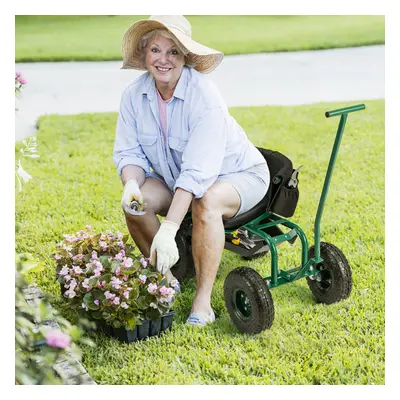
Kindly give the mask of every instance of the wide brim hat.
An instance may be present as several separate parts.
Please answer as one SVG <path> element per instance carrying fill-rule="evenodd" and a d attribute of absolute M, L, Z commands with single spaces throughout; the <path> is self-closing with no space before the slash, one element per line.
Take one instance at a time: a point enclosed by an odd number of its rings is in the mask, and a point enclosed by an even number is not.
<path fill-rule="evenodd" d="M 209 73 L 215 69 L 222 61 L 224 54 L 221 52 L 203 45 L 195 41 L 191 37 L 191 27 L 189 22 L 184 16 L 151 16 L 145 20 L 140 20 L 133 24 L 125 33 L 123 37 L 122 45 L 123 65 L 120 69 L 128 69 L 145 70 L 144 66 L 142 65 L 140 43 L 142 36 L 151 31 L 157 29 L 165 29 L 188 51 L 186 64 L 193 65 L 196 70 L 203 73 Z"/>

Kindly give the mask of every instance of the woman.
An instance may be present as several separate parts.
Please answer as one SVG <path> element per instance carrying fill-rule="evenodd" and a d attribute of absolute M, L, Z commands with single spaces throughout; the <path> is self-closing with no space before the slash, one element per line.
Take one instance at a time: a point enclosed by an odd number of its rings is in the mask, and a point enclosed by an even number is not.
<path fill-rule="evenodd" d="M 256 205 L 266 194 L 269 184 L 269 173 L 267 165 L 260 152 L 251 143 L 242 129 L 230 115 L 227 107 L 215 86 L 204 74 L 213 71 L 222 60 L 223 54 L 191 40 L 191 24 L 182 16 L 152 16 L 147 20 L 141 20 L 132 25 L 125 34 L 123 40 L 123 69 L 148 70 L 126 88 L 122 96 L 116 132 L 114 159 L 124 187 L 121 203 L 124 210 L 128 229 L 136 245 L 146 257 L 156 258 L 157 269 L 165 275 L 179 259 L 175 236 L 183 219 L 190 207 L 193 221 L 192 250 L 196 273 L 197 289 L 187 324 L 201 326 L 216 320 L 211 305 L 211 294 L 225 241 L 223 218 L 231 218 L 247 211 Z M 147 205 L 145 215 L 132 215 L 129 206 L 132 200 Z M 161 225 L 157 215 L 166 216 Z"/>

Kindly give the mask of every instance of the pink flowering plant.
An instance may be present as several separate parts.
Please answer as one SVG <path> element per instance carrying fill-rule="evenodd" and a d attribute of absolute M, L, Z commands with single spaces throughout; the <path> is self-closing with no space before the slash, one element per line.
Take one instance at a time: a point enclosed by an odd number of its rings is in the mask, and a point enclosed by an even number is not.
<path fill-rule="evenodd" d="M 21 93 L 23 88 L 27 83 L 27 82 L 23 77 L 21 72 L 16 72 L 15 77 L 15 94 L 17 97 L 20 96 Z"/>
<path fill-rule="evenodd" d="M 92 234 L 90 225 L 73 235 L 64 235 L 64 240 L 59 243 L 55 254 L 57 281 L 61 284 L 63 295 L 67 300 L 71 308 L 88 317 L 104 321 L 115 328 L 122 327 L 133 329 L 144 320 L 157 319 L 162 315 L 170 310 L 174 302 L 175 290 L 168 284 L 163 276 L 152 268 L 148 260 L 142 256 L 134 256 L 134 246 L 128 243 L 129 235 L 123 235 L 119 232 L 115 233 L 108 231 L 98 234 Z"/>

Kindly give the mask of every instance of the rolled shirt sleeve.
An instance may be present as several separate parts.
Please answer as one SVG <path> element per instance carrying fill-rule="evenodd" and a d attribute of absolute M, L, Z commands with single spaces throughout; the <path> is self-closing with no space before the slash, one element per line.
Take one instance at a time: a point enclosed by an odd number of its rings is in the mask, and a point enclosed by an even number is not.
<path fill-rule="evenodd" d="M 122 170 L 126 165 L 133 165 L 141 167 L 145 172 L 147 177 L 150 173 L 150 165 L 137 139 L 137 128 L 135 111 L 132 104 L 130 85 L 130 87 L 126 88 L 122 95 L 116 129 L 116 135 L 114 144 L 113 159 L 116 165 L 119 176 L 121 176 Z"/>
<path fill-rule="evenodd" d="M 182 156 L 181 172 L 175 184 L 174 189 L 181 188 L 192 193 L 197 198 L 201 198 L 208 189 L 216 180 L 220 173 L 225 154 L 225 149 L 227 141 L 227 136 L 226 121 L 224 111 L 221 107 L 215 107 L 206 111 L 203 116 L 199 117 L 192 128 L 192 131 Z"/>

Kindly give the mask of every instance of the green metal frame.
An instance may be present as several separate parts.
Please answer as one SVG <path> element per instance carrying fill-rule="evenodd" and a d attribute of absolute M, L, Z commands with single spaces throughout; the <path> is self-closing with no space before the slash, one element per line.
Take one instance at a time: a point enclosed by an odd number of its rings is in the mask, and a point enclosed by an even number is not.
<path fill-rule="evenodd" d="M 320 226 L 324 207 L 329 187 L 346 122 L 348 113 L 366 109 L 364 103 L 352 106 L 326 112 L 325 115 L 328 118 L 340 115 L 341 117 L 336 135 L 324 183 L 315 220 L 314 229 L 314 257 L 308 259 L 308 242 L 305 234 L 299 226 L 289 220 L 267 212 L 241 227 L 242 228 L 264 239 L 264 243 L 269 245 L 271 257 L 271 276 L 264 278 L 270 289 L 308 276 L 316 276 L 320 273 L 316 266 L 324 261 L 320 255 Z M 280 270 L 278 267 L 278 258 L 277 245 L 283 242 L 293 239 L 296 235 L 299 237 L 302 247 L 301 262 L 300 266 L 290 270 Z M 272 237 L 263 231 L 264 228 L 281 225 L 291 229 L 289 232 L 278 236 Z M 226 233 L 231 233 L 235 230 L 225 230 Z"/>

